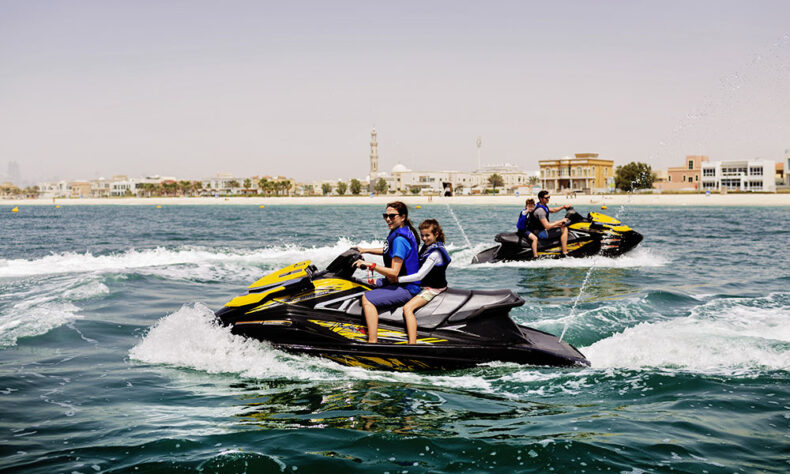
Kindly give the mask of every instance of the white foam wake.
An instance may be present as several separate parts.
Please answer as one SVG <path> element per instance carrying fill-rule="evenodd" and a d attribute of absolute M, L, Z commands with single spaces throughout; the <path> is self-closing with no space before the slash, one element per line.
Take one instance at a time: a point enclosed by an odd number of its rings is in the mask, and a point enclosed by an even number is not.
<path fill-rule="evenodd" d="M 550 259 L 541 260 L 472 264 L 471 261 L 474 255 L 492 246 L 488 244 L 478 244 L 472 249 L 463 250 L 455 253 L 453 263 L 454 267 L 473 268 L 494 268 L 505 267 L 528 268 L 587 268 L 591 267 L 602 268 L 628 268 L 661 267 L 669 263 L 669 259 L 663 256 L 655 254 L 650 248 L 641 247 L 618 257 L 611 257 L 595 256 L 582 258 Z"/>
<path fill-rule="evenodd" d="M 198 303 L 183 306 L 177 311 L 159 320 L 130 352 L 132 360 L 153 364 L 187 368 L 216 374 L 225 373 L 253 379 L 278 379 L 304 381 L 371 380 L 385 382 L 395 381 L 467 389 L 486 392 L 492 391 L 491 382 L 483 376 L 472 374 L 444 376 L 376 371 L 343 366 L 326 359 L 288 354 L 274 349 L 269 344 L 231 334 L 229 329 L 216 324 L 213 312 L 203 304 Z"/>
<path fill-rule="evenodd" d="M 14 346 L 19 338 L 37 336 L 78 319 L 80 309 L 75 303 L 90 298 L 109 293 L 109 288 L 92 276 L 83 278 L 37 282 L 30 287 L 19 286 L 15 287 L 10 286 L 4 287 L 0 300 L 0 307 L 4 307 L 0 321 L 0 347 Z"/>
<path fill-rule="evenodd" d="M 766 298 L 714 300 L 693 310 L 689 316 L 666 321 L 642 323 L 581 349 L 596 368 L 603 367 L 637 368 L 654 367 L 677 368 L 700 372 L 729 372 L 735 370 L 786 370 L 790 365 L 790 328 L 786 323 L 790 317 L 790 307 L 775 303 L 782 300 L 782 295 L 770 295 Z"/>
<path fill-rule="evenodd" d="M 97 256 L 89 252 L 83 253 L 71 252 L 51 255 L 36 259 L 0 259 L 0 277 L 19 277 L 71 273 L 135 271 L 181 265 L 196 265 L 207 264 L 255 266 L 277 264 L 286 265 L 304 260 L 312 260 L 320 267 L 327 264 L 338 255 L 353 245 L 369 246 L 381 246 L 380 242 L 353 242 L 342 237 L 334 245 L 315 247 L 304 247 L 293 245 L 274 246 L 256 249 L 215 248 L 189 246 L 176 248 L 130 249 L 123 252 Z"/>

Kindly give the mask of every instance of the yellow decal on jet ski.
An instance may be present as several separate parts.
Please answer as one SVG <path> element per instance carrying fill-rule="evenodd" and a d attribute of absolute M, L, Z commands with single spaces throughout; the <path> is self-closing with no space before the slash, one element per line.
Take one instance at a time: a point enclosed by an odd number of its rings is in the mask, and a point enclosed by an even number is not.
<path fill-rule="evenodd" d="M 308 275 L 307 269 L 312 262 L 308 260 L 291 265 L 271 273 L 261 278 L 249 286 L 249 289 L 269 286 L 291 280 L 303 277 Z"/>
<path fill-rule="evenodd" d="M 279 286 L 267 291 L 256 293 L 252 293 L 245 295 L 239 296 L 232 299 L 232 300 L 225 304 L 225 306 L 230 307 L 239 307 L 257 303 L 259 302 L 269 295 L 275 293 L 284 289 L 284 286 Z"/>
<path fill-rule="evenodd" d="M 356 288 L 367 290 L 371 288 L 351 281 L 341 279 L 327 278 L 329 279 L 313 280 L 314 288 L 289 296 L 285 296 L 275 299 L 278 301 L 287 304 L 294 304 L 299 302 L 324 296 L 329 294 L 336 293 Z"/>
<path fill-rule="evenodd" d="M 567 249 L 569 253 L 579 249 L 585 245 L 590 244 L 593 240 L 584 241 L 569 243 L 567 245 Z M 558 255 L 561 251 L 561 246 L 550 248 L 538 252 L 538 256 L 545 255 Z"/>
<path fill-rule="evenodd" d="M 371 288 L 351 281 L 330 278 L 313 281 L 313 288 L 308 289 L 294 295 L 286 295 L 275 298 L 251 309 L 245 314 L 248 314 L 264 310 L 283 304 L 295 304 L 304 301 L 324 296 L 330 294 L 344 291 L 355 288 L 360 288 L 366 290 Z M 260 298 L 256 301 L 252 301 L 252 303 L 260 301 Z M 244 298 L 245 297 L 239 297 L 235 299 Z M 284 287 L 278 287 L 279 290 Z M 262 294 L 269 294 L 267 292 Z"/>
<path fill-rule="evenodd" d="M 274 299 L 271 300 L 266 302 L 261 305 L 255 307 L 245 313 L 245 314 L 249 314 L 255 312 L 261 311 L 267 309 L 284 304 Z"/>
<path fill-rule="evenodd" d="M 585 230 L 589 229 L 590 223 L 584 222 L 579 222 L 570 225 L 569 228 L 573 230 Z"/>
<path fill-rule="evenodd" d="M 366 326 L 348 323 L 320 320 L 309 320 L 309 322 L 325 327 L 346 338 L 361 342 L 366 342 L 368 338 Z M 386 343 L 403 344 L 408 344 L 408 336 L 405 332 L 378 328 L 378 337 L 386 341 Z M 431 337 L 426 338 L 417 338 L 417 344 L 432 344 L 442 342 L 446 342 L 448 340 Z"/>
<path fill-rule="evenodd" d="M 594 212 L 590 212 L 590 217 L 593 221 L 604 224 L 616 225 L 621 223 L 620 221 L 612 217 L 599 213 Z"/>
<path fill-rule="evenodd" d="M 430 369 L 431 366 L 418 360 L 410 359 L 382 358 L 383 357 L 363 356 L 339 355 L 321 354 L 325 357 L 348 366 L 372 369 L 379 368 L 386 368 L 401 371 L 410 371 L 422 369 Z"/>

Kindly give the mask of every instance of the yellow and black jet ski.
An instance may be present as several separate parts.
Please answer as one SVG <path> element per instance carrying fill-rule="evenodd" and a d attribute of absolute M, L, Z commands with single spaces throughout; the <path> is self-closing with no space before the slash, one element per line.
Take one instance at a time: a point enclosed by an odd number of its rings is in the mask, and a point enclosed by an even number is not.
<path fill-rule="evenodd" d="M 636 247 L 642 241 L 643 236 L 614 218 L 600 213 L 590 212 L 585 218 L 572 208 L 568 208 L 565 217 L 569 220 L 567 248 L 569 257 L 585 257 L 599 255 L 610 257 L 618 256 Z M 472 263 L 493 263 L 503 261 L 525 261 L 534 259 L 530 239 L 515 233 L 500 233 L 495 236 L 496 246 L 484 250 L 473 257 Z M 561 246 L 559 237 L 538 241 L 538 259 L 549 258 L 561 258 Z"/>
<path fill-rule="evenodd" d="M 290 352 L 324 357 L 349 366 L 404 371 L 425 371 L 467 368 L 482 363 L 498 361 L 547 366 L 585 366 L 590 364 L 577 349 L 553 335 L 517 324 L 509 316 L 510 309 L 522 305 L 524 301 L 509 290 L 482 291 L 449 288 L 416 312 L 418 327 L 417 344 L 408 344 L 401 308 L 380 312 L 377 343 L 369 344 L 360 301 L 362 294 L 372 288 L 369 284 L 353 277 L 354 269 L 352 263 L 362 257 L 356 250 L 351 249 L 338 256 L 325 270 L 320 271 L 308 261 L 297 263 L 263 277 L 248 287 L 245 294 L 235 297 L 216 313 L 217 318 L 234 333 L 271 343 L 275 348 Z"/>

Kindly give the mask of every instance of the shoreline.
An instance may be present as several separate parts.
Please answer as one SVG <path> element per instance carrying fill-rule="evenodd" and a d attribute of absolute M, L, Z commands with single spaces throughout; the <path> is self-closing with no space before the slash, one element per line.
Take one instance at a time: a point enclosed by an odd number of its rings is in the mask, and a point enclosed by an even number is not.
<path fill-rule="evenodd" d="M 252 206 L 271 205 L 383 205 L 389 202 L 400 200 L 409 205 L 451 204 L 456 205 L 504 205 L 523 206 L 525 198 L 531 197 L 536 200 L 536 196 L 457 196 L 451 197 L 429 196 L 363 196 L 269 197 L 201 197 L 95 198 L 21 199 L 0 200 L 0 206 L 108 205 L 142 206 L 171 205 L 248 205 Z M 712 194 L 708 196 L 701 194 L 650 194 L 578 195 L 574 197 L 567 197 L 561 193 L 552 194 L 552 204 L 593 205 L 680 206 L 790 206 L 790 193 L 742 194 Z"/>

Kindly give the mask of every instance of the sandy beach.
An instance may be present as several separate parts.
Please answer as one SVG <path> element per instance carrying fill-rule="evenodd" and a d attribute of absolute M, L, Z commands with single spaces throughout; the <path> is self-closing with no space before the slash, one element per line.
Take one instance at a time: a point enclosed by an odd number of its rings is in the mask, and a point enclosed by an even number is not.
<path fill-rule="evenodd" d="M 272 197 L 164 197 L 140 198 L 97 198 L 6 200 L 0 200 L 0 206 L 61 205 L 220 205 L 248 205 L 252 206 L 283 205 L 343 205 L 384 204 L 398 199 L 410 205 L 450 204 L 455 205 L 509 205 L 520 206 L 528 196 L 457 196 L 453 197 L 405 196 L 390 195 L 373 197 L 364 196 Z M 580 195 L 568 197 L 560 193 L 554 193 L 551 204 L 592 205 L 682 206 L 790 206 L 790 193 L 764 194 L 712 194 L 708 196 L 702 194 Z"/>

